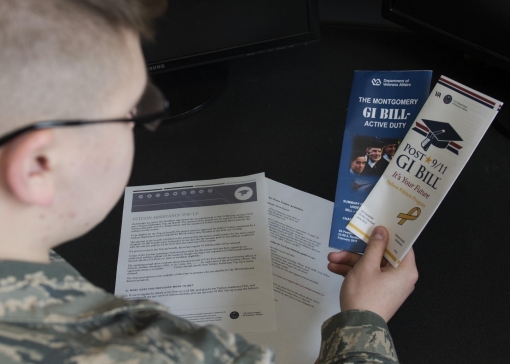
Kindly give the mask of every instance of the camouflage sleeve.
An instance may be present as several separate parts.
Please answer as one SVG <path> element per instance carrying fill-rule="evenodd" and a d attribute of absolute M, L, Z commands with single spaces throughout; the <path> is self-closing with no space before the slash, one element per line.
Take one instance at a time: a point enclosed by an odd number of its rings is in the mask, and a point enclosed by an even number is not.
<path fill-rule="evenodd" d="M 0 364 L 84 363 L 133 364 L 174 364 L 178 363 L 195 364 L 274 364 L 274 353 L 268 347 L 251 344 L 239 335 L 228 332 L 212 325 L 201 326 L 169 313 L 167 308 L 155 302 L 142 300 L 127 300 L 110 294 L 86 281 L 65 261 L 57 259 L 50 264 L 0 260 Z"/>
<path fill-rule="evenodd" d="M 385 321 L 378 315 L 372 312 L 368 311 L 351 310 L 340 313 L 332 317 L 325 322 L 322 327 L 322 340 L 320 354 L 317 363 L 324 364 L 334 364 L 389 363 L 393 364 L 398 362 L 392 339 Z"/>

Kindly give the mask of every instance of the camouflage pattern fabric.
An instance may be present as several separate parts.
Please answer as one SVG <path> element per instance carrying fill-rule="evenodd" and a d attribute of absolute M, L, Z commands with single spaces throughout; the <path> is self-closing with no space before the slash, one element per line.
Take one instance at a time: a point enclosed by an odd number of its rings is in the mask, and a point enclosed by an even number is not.
<path fill-rule="evenodd" d="M 78 272 L 62 259 L 54 254 L 51 264 L 44 264 L 10 261 L 0 261 L 0 363 L 58 363 L 81 364 L 86 363 L 131 364 L 154 363 L 212 363 L 265 364 L 274 362 L 273 352 L 268 348 L 250 344 L 241 337 L 211 325 L 202 327 L 170 314 L 165 307 L 150 301 L 128 301 L 110 294 L 86 281 Z M 386 325 L 380 317 L 369 312 L 349 311 L 334 316 L 324 324 L 320 363 L 394 363 L 397 359 Z"/>
<path fill-rule="evenodd" d="M 0 364 L 19 363 L 106 363 L 110 364 L 121 363 L 133 364 L 146 363 L 244 363 L 257 364 L 274 363 L 271 349 L 249 344 L 241 336 L 226 332 L 212 325 L 201 327 L 172 315 L 162 305 L 147 301 L 128 301 L 107 293 L 88 282 L 64 261 L 55 261 L 50 264 L 40 264 L 10 261 L 0 261 Z"/>
<path fill-rule="evenodd" d="M 328 320 L 323 324 L 321 350 L 318 362 L 326 364 L 335 364 L 339 363 L 346 364 L 374 363 L 395 364 L 398 360 L 391 336 L 384 320 L 378 315 L 369 311 L 352 310 L 339 313 Z"/>

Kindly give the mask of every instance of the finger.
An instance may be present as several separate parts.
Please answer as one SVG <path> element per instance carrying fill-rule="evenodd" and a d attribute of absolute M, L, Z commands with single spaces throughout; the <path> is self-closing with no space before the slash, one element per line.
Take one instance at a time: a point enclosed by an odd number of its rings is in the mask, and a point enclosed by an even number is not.
<path fill-rule="evenodd" d="M 349 272 L 352 268 L 351 266 L 342 264 L 329 263 L 327 267 L 329 268 L 327 269 L 333 273 L 334 273 L 345 277 Z"/>
<path fill-rule="evenodd" d="M 364 255 L 362 259 L 365 264 L 374 267 L 380 268 L 381 262 L 388 243 L 388 232 L 386 228 L 381 226 L 377 226 L 372 232 L 371 236 L 366 247 Z"/>
<path fill-rule="evenodd" d="M 406 255 L 399 265 L 399 268 L 404 269 L 410 271 L 416 271 L 417 274 L 417 268 L 415 258 L 414 250 L 411 248 L 407 253 Z"/>
<path fill-rule="evenodd" d="M 360 259 L 361 255 L 354 253 L 345 251 L 341 251 L 339 252 L 335 252 L 329 253 L 327 259 L 328 257 L 329 262 L 334 263 L 341 264 L 345 264 L 350 266 L 354 266 Z"/>
<path fill-rule="evenodd" d="M 382 258 L 380 266 L 381 268 L 384 267 L 391 265 L 387 259 L 383 256 L 383 258 Z"/>
<path fill-rule="evenodd" d="M 402 265 L 406 266 L 411 265 L 415 266 L 415 256 L 413 248 L 411 247 L 405 256 L 402 260 L 399 266 L 403 266 Z"/>

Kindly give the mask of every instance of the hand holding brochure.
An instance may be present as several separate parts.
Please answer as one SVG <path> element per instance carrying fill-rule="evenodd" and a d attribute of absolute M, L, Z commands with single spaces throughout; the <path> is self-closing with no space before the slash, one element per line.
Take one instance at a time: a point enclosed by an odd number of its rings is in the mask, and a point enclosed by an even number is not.
<path fill-rule="evenodd" d="M 385 256 L 394 267 L 398 266 L 449 190 L 502 105 L 501 102 L 458 83 L 446 77 L 442 76 L 439 80 L 385 172 L 365 201 L 348 224 L 347 229 L 366 243 L 375 225 L 383 225 L 389 229 L 390 237 Z"/>

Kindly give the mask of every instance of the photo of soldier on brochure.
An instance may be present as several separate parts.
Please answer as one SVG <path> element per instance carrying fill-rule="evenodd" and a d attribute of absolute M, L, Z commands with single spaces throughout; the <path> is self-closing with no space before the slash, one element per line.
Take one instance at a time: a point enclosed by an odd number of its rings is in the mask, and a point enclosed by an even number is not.
<path fill-rule="evenodd" d="M 369 192 L 382 174 L 395 154 L 400 144 L 401 139 L 387 138 L 381 138 L 372 136 L 356 135 L 353 140 L 349 168 L 349 173 L 353 178 L 351 185 L 351 189 L 358 192 Z"/>

